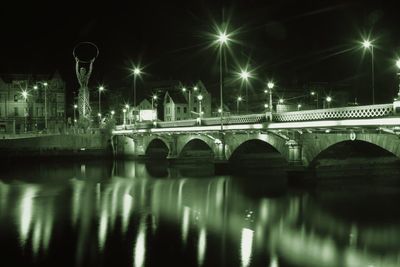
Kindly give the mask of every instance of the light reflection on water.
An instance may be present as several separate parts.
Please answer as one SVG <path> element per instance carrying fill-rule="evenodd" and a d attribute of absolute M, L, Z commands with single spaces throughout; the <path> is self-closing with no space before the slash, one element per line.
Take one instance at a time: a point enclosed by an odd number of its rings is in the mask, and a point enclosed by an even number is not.
<path fill-rule="evenodd" d="M 245 177 L 215 176 L 204 166 L 169 167 L 163 163 L 153 165 L 131 161 L 108 164 L 103 162 L 71 163 L 61 171 L 57 171 L 58 165 L 42 164 L 39 172 L 27 166 L 14 177 L 11 173 L 0 181 L 0 246 L 10 252 L 1 257 L 15 265 L 34 266 L 36 262 L 43 266 L 158 266 L 162 265 L 201 266 L 304 266 L 400 266 L 400 228 L 397 216 L 388 216 L 370 223 L 369 218 L 374 217 L 375 210 L 367 210 L 367 215 L 347 216 L 348 209 L 354 204 L 356 211 L 368 207 L 379 199 L 368 198 L 360 204 L 356 199 L 365 192 L 352 192 L 319 189 L 315 191 L 293 190 L 283 185 L 278 174 L 261 177 Z M 376 187 L 374 195 L 398 201 L 398 189 L 383 190 L 381 195 Z M 395 201 L 388 201 L 383 208 L 390 214 L 397 214 Z M 343 207 L 343 198 L 350 204 Z"/>

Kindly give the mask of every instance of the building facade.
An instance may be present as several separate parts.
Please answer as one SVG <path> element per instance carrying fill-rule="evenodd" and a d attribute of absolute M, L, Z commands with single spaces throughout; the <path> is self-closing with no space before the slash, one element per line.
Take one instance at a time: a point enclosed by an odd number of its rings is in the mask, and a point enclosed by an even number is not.
<path fill-rule="evenodd" d="M 200 112 L 202 117 L 211 117 L 211 94 L 207 90 L 202 82 L 199 81 L 192 86 L 183 86 L 180 82 L 178 86 L 171 88 L 165 92 L 164 97 L 163 105 L 164 119 L 166 121 L 174 121 L 179 120 L 192 119 L 200 117 Z"/>
<path fill-rule="evenodd" d="M 62 130 L 65 125 L 65 83 L 57 71 L 52 76 L 46 75 L 36 75 L 20 74 L 4 75 L 0 76 L 0 133 L 13 133 L 34 132 L 46 129 L 53 132 Z"/>

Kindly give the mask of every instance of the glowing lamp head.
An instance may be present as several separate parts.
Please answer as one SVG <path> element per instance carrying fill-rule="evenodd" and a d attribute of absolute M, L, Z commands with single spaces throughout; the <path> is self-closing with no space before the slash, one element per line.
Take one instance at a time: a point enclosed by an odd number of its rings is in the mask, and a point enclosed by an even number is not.
<path fill-rule="evenodd" d="M 315 91 L 311 91 L 310 93 L 312 97 L 313 96 L 316 94 Z"/>
<path fill-rule="evenodd" d="M 183 92 L 186 92 L 187 90 L 184 86 L 182 89 Z"/>
<path fill-rule="evenodd" d="M 300 109 L 302 106 L 301 104 L 298 104 L 297 107 L 298 108 Z"/>
<path fill-rule="evenodd" d="M 74 104 L 73 108 L 74 106 L 74 109 L 77 109 L 78 105 L 77 107 L 77 104 Z"/>
<path fill-rule="evenodd" d="M 274 83 L 272 82 L 268 82 L 267 85 L 268 88 L 271 89 L 274 87 Z"/>
<path fill-rule="evenodd" d="M 264 104 L 264 108 L 268 108 L 270 106 L 268 104 Z"/>
<path fill-rule="evenodd" d="M 203 96 L 202 95 L 198 95 L 197 98 L 200 102 L 201 101 L 203 100 Z"/>
<path fill-rule="evenodd" d="M 280 98 L 282 99 L 279 99 L 279 103 L 282 103 L 280 104 L 284 103 L 284 99 Z"/>
<path fill-rule="evenodd" d="M 114 109 L 113 111 L 112 109 L 110 113 L 112 114 L 110 115 L 112 115 L 116 114 L 115 113 Z"/>
<path fill-rule="evenodd" d="M 368 48 L 372 47 L 372 42 L 368 40 L 364 40 L 362 43 L 362 46 L 366 49 L 370 49 Z"/>
<path fill-rule="evenodd" d="M 34 90 L 37 90 L 38 88 L 37 84 L 36 86 L 35 84 L 33 87 Z"/>
<path fill-rule="evenodd" d="M 237 99 L 238 103 L 239 102 L 243 100 L 241 96 L 240 95 Z"/>
<path fill-rule="evenodd" d="M 124 114 L 125 113 L 126 113 L 127 110 L 125 108 L 122 110 Z"/>
<path fill-rule="evenodd" d="M 218 35 L 217 40 L 220 45 L 226 44 L 227 43 L 229 39 L 227 33 L 225 31 L 223 32 L 220 31 Z"/>
<path fill-rule="evenodd" d="M 96 114 L 99 116 L 97 117 L 101 117 L 101 113 Z"/>
<path fill-rule="evenodd" d="M 44 81 L 43 86 L 47 87 L 49 85 L 47 84 L 49 83 L 45 82 Z"/>
<path fill-rule="evenodd" d="M 28 97 L 28 92 L 24 90 L 25 91 L 21 91 L 23 92 L 21 93 L 24 99 L 26 100 Z"/>
<path fill-rule="evenodd" d="M 136 66 L 133 70 L 133 74 L 136 76 L 141 74 L 141 69 L 137 67 Z"/>
<path fill-rule="evenodd" d="M 332 97 L 328 96 L 327 95 L 326 100 L 327 102 L 331 102 L 332 101 Z"/>
<path fill-rule="evenodd" d="M 197 85 L 196 87 L 195 85 L 193 88 L 194 91 L 197 91 L 198 89 Z"/>
<path fill-rule="evenodd" d="M 105 90 L 104 86 L 100 86 L 99 89 L 100 92 Z"/>
<path fill-rule="evenodd" d="M 250 79 L 250 72 L 249 72 L 246 70 L 242 70 L 239 74 L 240 78 L 246 81 L 248 80 L 249 77 Z"/>
<path fill-rule="evenodd" d="M 222 113 L 222 109 L 220 107 L 218 110 L 218 113 Z"/>
<path fill-rule="evenodd" d="M 153 94 L 152 99 L 157 100 L 158 98 L 158 96 L 157 95 L 154 95 Z"/>
<path fill-rule="evenodd" d="M 127 103 L 125 106 L 126 109 L 129 109 L 129 105 Z"/>
<path fill-rule="evenodd" d="M 397 69 L 398 67 L 400 70 L 400 60 L 399 58 L 396 62 Z"/>

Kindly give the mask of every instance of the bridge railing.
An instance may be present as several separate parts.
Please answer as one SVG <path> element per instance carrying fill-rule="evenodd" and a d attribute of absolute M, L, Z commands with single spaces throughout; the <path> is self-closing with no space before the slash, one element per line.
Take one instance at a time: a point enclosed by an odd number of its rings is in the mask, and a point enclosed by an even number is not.
<path fill-rule="evenodd" d="M 394 111 L 393 104 L 382 104 L 378 105 L 372 105 L 349 107 L 324 109 L 310 110 L 289 112 L 275 113 L 272 114 L 272 121 L 277 122 L 309 121 L 333 119 L 343 119 L 370 118 L 385 117 L 394 115 Z M 120 125 L 116 126 L 115 130 L 148 129 L 154 127 L 164 128 L 177 127 L 188 127 L 200 125 L 208 126 L 215 125 L 220 125 L 221 121 L 221 117 L 214 117 L 210 118 L 194 119 L 176 121 L 154 122 L 143 122 L 127 125 Z M 222 122 L 225 125 L 240 124 L 252 124 L 265 122 L 269 119 L 270 115 L 269 113 L 264 113 L 262 114 L 255 114 L 223 117 Z"/>
<path fill-rule="evenodd" d="M 273 121 L 280 122 L 305 121 L 323 120 L 330 119 L 344 119 L 365 118 L 369 118 L 384 117 L 389 116 L 394 114 L 393 104 L 381 104 L 379 105 L 372 105 L 338 108 L 322 109 L 290 112 L 276 113 L 273 114 Z"/>

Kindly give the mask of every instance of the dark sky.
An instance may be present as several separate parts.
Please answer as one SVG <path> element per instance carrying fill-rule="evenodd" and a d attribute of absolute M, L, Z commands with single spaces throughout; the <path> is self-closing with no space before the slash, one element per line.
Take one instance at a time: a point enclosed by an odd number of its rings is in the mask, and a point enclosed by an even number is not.
<path fill-rule="evenodd" d="M 394 61 L 399 52 L 400 30 L 396 1 L 334 1 L 314 0 L 292 1 L 287 0 L 273 1 L 202 1 L 168 1 L 102 1 L 90 2 L 54 1 L 50 2 L 32 1 L 14 1 L 8 4 L 3 3 L 0 13 L 1 48 L 0 53 L 0 73 L 47 73 L 58 69 L 67 83 L 69 91 L 76 90 L 78 85 L 74 73 L 73 47 L 80 41 L 90 41 L 96 43 L 100 49 L 100 54 L 95 63 L 91 84 L 105 83 L 109 88 L 117 88 L 131 82 L 128 69 L 132 63 L 141 62 L 145 69 L 144 81 L 174 79 L 189 83 L 201 78 L 212 91 L 218 81 L 218 57 L 215 48 L 206 48 L 210 41 L 205 33 L 213 31 L 213 24 L 221 22 L 223 12 L 225 21 L 229 21 L 229 30 L 239 30 L 232 38 L 236 40 L 226 58 L 227 77 L 233 77 L 233 70 L 249 62 L 258 80 L 253 80 L 253 90 L 261 90 L 265 81 L 271 77 L 283 88 L 295 87 L 301 89 L 303 85 L 312 82 L 344 82 L 350 85 L 353 95 L 366 103 L 370 101 L 371 58 L 369 53 L 364 54 L 357 42 L 370 33 L 375 40 L 375 63 L 376 97 L 379 102 L 389 102 L 397 91 Z"/>

